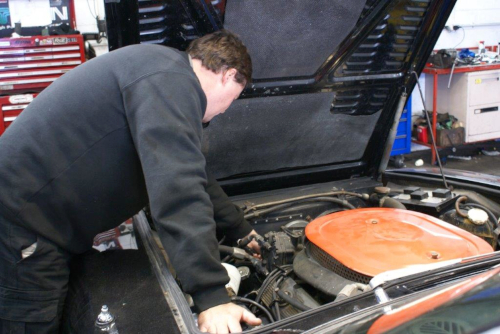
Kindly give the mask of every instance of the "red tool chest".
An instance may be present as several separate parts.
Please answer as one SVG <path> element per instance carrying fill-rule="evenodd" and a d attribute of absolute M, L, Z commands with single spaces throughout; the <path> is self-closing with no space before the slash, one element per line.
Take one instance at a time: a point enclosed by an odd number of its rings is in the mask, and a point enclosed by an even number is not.
<path fill-rule="evenodd" d="M 25 94 L 23 95 L 18 95 L 6 96 L 0 97 L 0 135 L 2 135 L 5 130 L 17 117 L 29 104 L 38 94 Z"/>
<path fill-rule="evenodd" d="M 85 61 L 85 53 L 82 35 L 62 35 L 60 36 L 40 36 L 0 39 L 0 94 L 12 94 L 28 92 L 38 92 L 49 85 L 56 79 L 71 69 L 77 66 Z"/>

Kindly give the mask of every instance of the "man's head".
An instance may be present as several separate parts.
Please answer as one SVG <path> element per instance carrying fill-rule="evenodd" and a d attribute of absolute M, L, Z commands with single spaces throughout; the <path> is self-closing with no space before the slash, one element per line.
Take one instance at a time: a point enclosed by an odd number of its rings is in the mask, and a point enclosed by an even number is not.
<path fill-rule="evenodd" d="M 221 30 L 216 32 L 202 37 L 193 41 L 188 48 L 187 52 L 193 60 L 193 68 L 201 84 L 203 90 L 207 98 L 207 108 L 202 122 L 208 122 L 215 116 L 224 112 L 230 105 L 241 93 L 246 84 L 250 83 L 252 74 L 252 66 L 251 59 L 246 48 L 238 37 L 232 33 L 226 30 Z"/>

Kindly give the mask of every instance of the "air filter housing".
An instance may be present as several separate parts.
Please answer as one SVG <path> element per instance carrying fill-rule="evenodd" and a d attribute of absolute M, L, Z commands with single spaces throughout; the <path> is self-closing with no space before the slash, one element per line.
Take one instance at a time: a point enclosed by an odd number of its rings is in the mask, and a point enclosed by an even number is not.
<path fill-rule="evenodd" d="M 463 230 L 431 216 L 412 211 L 386 208 L 368 208 L 339 212 L 316 219 L 307 226 L 305 232 L 306 236 L 309 241 L 307 258 L 311 259 L 325 269 L 351 282 L 368 283 L 371 278 L 383 272 L 415 265 L 427 264 L 493 252 L 492 247 L 483 240 Z M 311 275 L 307 275 L 309 280 L 313 279 Z"/>

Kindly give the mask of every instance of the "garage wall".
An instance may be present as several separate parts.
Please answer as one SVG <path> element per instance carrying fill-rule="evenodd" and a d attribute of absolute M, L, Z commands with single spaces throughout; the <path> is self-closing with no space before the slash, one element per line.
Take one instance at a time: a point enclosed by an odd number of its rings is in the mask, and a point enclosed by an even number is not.
<path fill-rule="evenodd" d="M 104 6 L 104 0 L 74 0 L 75 7 L 76 19 L 77 30 L 83 33 L 92 33 L 98 31 L 95 16 L 99 16 L 99 17 L 104 19 L 105 15 Z"/>
<path fill-rule="evenodd" d="M 436 50 L 448 48 L 477 48 L 479 40 L 484 40 L 486 46 L 497 45 L 500 41 L 500 0 L 478 0 L 474 1 L 466 0 L 458 0 L 453 11 L 448 20 L 447 25 L 451 29 L 455 24 L 464 28 L 456 31 L 444 29 L 434 48 Z M 412 101 L 412 107 L 413 115 L 421 114 L 423 107 L 418 91 L 414 89 Z M 420 81 L 425 94 L 425 74 L 421 74 Z M 431 106 L 426 107 L 431 108 Z"/>
<path fill-rule="evenodd" d="M 456 5 L 446 25 L 450 27 L 454 25 L 462 26 L 463 28 L 456 31 L 450 31 L 444 30 L 436 44 L 435 49 L 452 48 L 458 45 L 457 48 L 472 47 L 477 47 L 479 40 L 484 40 L 486 45 L 496 45 L 500 40 L 500 1 L 496 0 L 479 0 L 475 1 L 463 0 L 459 0 Z"/>
<path fill-rule="evenodd" d="M 83 33 L 92 32 L 97 32 L 97 25 L 95 17 L 98 16 L 103 19 L 105 15 L 104 8 L 104 0 L 73 0 L 75 6 L 77 30 L 79 30 Z M 39 23 L 34 23 L 40 18 L 37 14 L 37 8 L 42 7 L 50 1 L 48 0 L 9 0 L 13 3 L 17 3 L 17 8 L 24 6 L 29 9 L 29 13 L 23 11 L 27 9 L 22 9 L 22 19 L 27 21 L 23 23 L 24 26 L 29 27 L 43 24 Z M 55 15 L 68 15 L 69 11 L 65 8 L 61 10 L 60 14 L 52 14 Z"/>
<path fill-rule="evenodd" d="M 458 0 L 447 24 L 451 29 L 455 24 L 464 28 L 454 31 L 444 30 L 433 49 L 454 48 L 477 47 L 478 41 L 484 40 L 486 45 L 496 45 L 500 40 L 500 0 L 478 0 L 474 1 L 466 0 Z M 97 27 L 95 20 L 95 15 L 104 18 L 104 0 L 74 0 L 77 19 L 77 27 L 82 32 L 97 32 Z M 423 106 L 417 91 L 415 89 L 412 101 L 412 108 L 414 116 L 422 113 Z M 421 75 L 421 84 L 425 95 L 425 74 Z"/>
<path fill-rule="evenodd" d="M 458 0 L 452 13 L 447 23 L 450 28 L 456 25 L 464 27 L 456 31 L 450 31 L 444 30 L 433 49 L 454 48 L 477 47 L 478 41 L 484 40 L 486 45 L 496 45 L 500 40 L 500 0 L 478 0 L 474 1 L 466 0 Z M 104 18 L 104 0 L 74 0 L 76 12 L 78 29 L 82 32 L 97 32 L 97 27 L 94 16 L 97 15 Z M 413 115 L 418 114 L 423 110 L 423 106 L 417 91 L 414 91 L 412 102 Z M 422 88 L 425 93 L 425 75 L 421 75 L 421 82 Z"/>
<path fill-rule="evenodd" d="M 451 29 L 455 24 L 464 28 L 454 31 L 444 30 L 433 49 L 454 48 L 477 47 L 478 41 L 483 40 L 487 46 L 492 45 L 497 45 L 500 40 L 500 0 L 478 0 L 474 1 L 466 0 L 458 0 L 447 24 Z M 96 15 L 103 18 L 105 17 L 104 4 L 104 0 L 74 0 L 75 6 L 77 29 L 83 33 L 90 32 L 97 32 Z M 415 89 L 412 101 L 412 109 L 414 115 L 419 113 L 423 110 L 423 106 L 417 91 Z M 425 89 L 425 74 L 422 74 L 421 79 L 422 89 Z M 30 1 L 28 0 L 16 0 L 19 1 Z"/>

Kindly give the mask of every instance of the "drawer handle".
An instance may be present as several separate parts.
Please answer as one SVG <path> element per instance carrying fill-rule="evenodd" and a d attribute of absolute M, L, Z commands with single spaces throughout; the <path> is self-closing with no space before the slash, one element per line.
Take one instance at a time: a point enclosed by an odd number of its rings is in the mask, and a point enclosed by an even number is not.
<path fill-rule="evenodd" d="M 499 110 L 499 109 L 498 105 L 497 107 L 492 107 L 479 109 L 475 109 L 474 112 L 476 114 L 478 114 L 490 112 L 494 112 Z"/>

